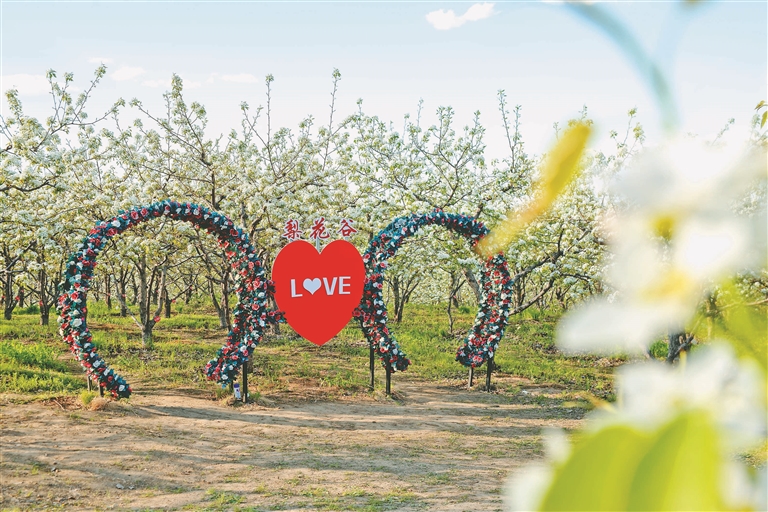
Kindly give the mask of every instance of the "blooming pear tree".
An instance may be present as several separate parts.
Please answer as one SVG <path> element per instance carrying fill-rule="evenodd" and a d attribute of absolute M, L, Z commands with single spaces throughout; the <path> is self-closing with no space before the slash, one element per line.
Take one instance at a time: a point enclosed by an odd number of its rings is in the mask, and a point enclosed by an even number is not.
<path fill-rule="evenodd" d="M 103 66 L 95 70 L 93 81 L 74 99 L 70 92 L 75 77 L 70 73 L 65 74 L 62 81 L 58 81 L 56 71 L 50 70 L 46 73 L 51 90 L 52 114 L 43 121 L 26 114 L 19 98 L 19 91 L 12 89 L 6 92 L 9 115 L 0 119 L 0 196 L 5 205 L 0 214 L 0 223 L 4 228 L 0 233 L 3 260 L 2 277 L 5 318 L 9 320 L 16 294 L 8 293 L 14 289 L 14 279 L 24 277 L 18 284 L 25 287 L 29 293 L 37 298 L 41 324 L 47 325 L 58 282 L 57 274 L 61 273 L 69 245 L 78 236 L 77 219 L 84 206 L 82 200 L 72 201 L 78 195 L 71 187 L 103 158 L 100 139 L 94 128 L 106 119 L 110 111 L 94 119 L 90 119 L 84 108 L 106 70 Z M 20 268 L 24 268 L 25 276 L 20 273 Z"/>
<path fill-rule="evenodd" d="M 125 170 L 145 192 L 145 203 L 168 197 L 182 197 L 217 210 L 234 210 L 241 196 L 238 173 L 230 160 L 232 154 L 231 139 L 211 139 L 206 135 L 207 119 L 205 108 L 197 102 L 186 103 L 181 78 L 174 74 L 170 90 L 164 94 L 166 112 L 162 117 L 151 112 L 138 100 L 134 99 L 129 103 L 140 115 L 131 126 L 123 127 L 116 112 L 114 118 L 117 129 L 106 133 L 116 158 Z M 210 294 L 219 316 L 221 329 L 231 328 L 231 307 L 229 303 L 233 282 L 229 263 L 221 250 L 212 246 L 207 238 L 201 239 L 195 232 L 179 226 L 171 230 L 197 250 L 186 256 L 196 258 L 202 266 Z M 151 312 L 149 304 L 163 301 L 151 299 L 161 293 L 168 300 L 167 282 L 174 280 L 167 275 L 180 264 L 168 261 L 165 257 L 150 264 L 142 259 L 135 261 L 142 292 L 139 300 L 141 324 L 144 331 L 149 332 L 159 314 L 159 308 Z M 179 239 L 170 235 L 167 240 L 174 251 L 153 249 L 152 254 L 175 255 L 180 248 Z M 139 243 L 146 246 L 145 238 Z"/>
<path fill-rule="evenodd" d="M 267 269 L 285 242 L 281 235 L 287 219 L 296 219 L 302 230 L 308 230 L 313 220 L 322 217 L 337 227 L 343 218 L 352 219 L 357 227 L 365 230 L 368 223 L 361 213 L 358 194 L 351 190 L 346 165 L 346 156 L 349 151 L 345 120 L 336 120 L 336 96 L 341 76 L 338 70 L 332 72 L 332 86 L 330 108 L 327 124 L 317 125 L 312 117 L 300 121 L 297 132 L 287 128 L 276 128 L 273 124 L 272 97 L 275 80 L 271 74 L 265 78 L 266 104 L 256 108 L 253 114 L 247 101 L 240 104 L 243 115 L 242 128 L 233 141 L 233 158 L 242 181 L 244 195 L 239 207 L 239 217 L 259 247 Z M 353 242 L 364 243 L 363 234 L 351 237 Z M 256 202 L 247 198 L 259 197 Z"/>
<path fill-rule="evenodd" d="M 25 114 L 17 89 L 10 89 L 5 94 L 9 112 L 8 116 L 0 118 L 0 193 L 7 193 L 12 190 L 23 193 L 47 187 L 52 188 L 58 184 L 58 179 L 67 169 L 86 158 L 87 147 L 70 143 L 69 137 L 74 136 L 76 131 L 83 130 L 90 133 L 95 125 L 107 118 L 109 112 L 90 120 L 85 108 L 94 89 L 106 72 L 106 68 L 102 66 L 96 69 L 93 80 L 77 98 L 73 99 L 70 91 L 74 78 L 73 74 L 66 72 L 62 82 L 57 81 L 57 73 L 51 69 L 45 74 L 51 88 L 52 114 L 43 121 Z"/>

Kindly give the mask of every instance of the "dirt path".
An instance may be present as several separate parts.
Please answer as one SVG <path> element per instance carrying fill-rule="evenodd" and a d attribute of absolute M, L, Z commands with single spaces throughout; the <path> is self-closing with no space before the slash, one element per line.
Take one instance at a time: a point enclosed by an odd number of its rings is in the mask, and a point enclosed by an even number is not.
<path fill-rule="evenodd" d="M 102 509 L 319 510 L 400 510 L 475 511 L 498 510 L 502 507 L 501 488 L 511 470 L 541 456 L 541 428 L 549 425 L 572 429 L 580 424 L 584 409 L 570 408 L 557 397 L 558 391 L 524 386 L 515 392 L 491 394 L 449 386 L 401 380 L 397 382 L 398 400 L 368 396 L 331 401 L 268 401 L 236 407 L 181 390 L 160 394 L 135 394 L 130 401 L 109 402 L 104 409 L 92 411 L 64 402 L 0 405 L 2 493 L 0 507 L 14 509 Z"/>

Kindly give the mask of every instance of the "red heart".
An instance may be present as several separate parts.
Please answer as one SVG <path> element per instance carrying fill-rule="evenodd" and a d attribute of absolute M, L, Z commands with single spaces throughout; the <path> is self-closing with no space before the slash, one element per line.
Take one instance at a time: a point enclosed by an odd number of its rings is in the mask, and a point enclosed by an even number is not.
<path fill-rule="evenodd" d="M 275 284 L 275 298 L 278 308 L 284 312 L 287 323 L 299 334 L 316 345 L 322 345 L 339 333 L 349 321 L 362 296 L 365 277 L 364 263 L 355 246 L 345 240 L 337 240 L 330 243 L 319 253 L 312 244 L 302 240 L 292 241 L 278 253 L 273 266 L 272 279 Z"/>

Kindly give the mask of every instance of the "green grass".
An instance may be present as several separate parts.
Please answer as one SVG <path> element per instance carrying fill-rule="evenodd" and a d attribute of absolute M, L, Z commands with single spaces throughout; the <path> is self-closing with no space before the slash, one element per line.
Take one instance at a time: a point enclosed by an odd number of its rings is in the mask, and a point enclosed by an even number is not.
<path fill-rule="evenodd" d="M 223 509 L 228 505 L 235 505 L 240 503 L 244 500 L 243 496 L 234 493 L 212 489 L 208 489 L 205 494 L 207 499 L 218 509 Z"/>
<path fill-rule="evenodd" d="M 46 397 L 52 393 L 57 394 L 72 394 L 85 388 L 85 380 L 81 377 L 73 375 L 67 375 L 51 371 L 20 368 L 0 363 L 0 393 L 5 392 L 28 394 L 42 394 Z"/>
<path fill-rule="evenodd" d="M 26 394 L 41 394 L 47 396 L 51 394 L 75 394 L 85 387 L 85 382 L 78 374 L 72 360 L 69 365 L 61 358 L 69 353 L 57 334 L 54 326 L 39 326 L 37 315 L 16 315 L 12 321 L 0 323 L 0 392 L 10 392 Z"/>
<path fill-rule="evenodd" d="M 58 351 L 52 347 L 41 343 L 31 344 L 26 344 L 19 341 L 10 340 L 0 345 L 0 361 L 13 365 L 23 367 L 37 367 L 41 369 L 45 369 L 59 371 L 67 371 L 67 366 L 58 360 Z"/>
<path fill-rule="evenodd" d="M 668 354 L 668 342 L 664 341 L 658 340 L 651 345 L 649 350 L 652 356 L 657 359 L 665 360 Z"/>
<path fill-rule="evenodd" d="M 226 340 L 226 332 L 217 328 L 218 321 L 205 304 L 195 306 L 174 304 L 173 318 L 162 319 L 155 329 L 153 349 L 144 349 L 140 333 L 131 318 L 120 317 L 118 310 L 108 310 L 103 302 L 90 301 L 89 306 L 89 324 L 98 350 L 107 363 L 133 383 L 135 389 L 162 387 L 180 387 L 214 391 L 219 387 L 205 379 L 201 370 Z M 301 389 L 313 389 L 329 398 L 342 394 L 367 393 L 369 350 L 357 323 L 353 320 L 337 337 L 320 348 L 303 340 L 286 325 L 281 325 L 281 335 L 268 334 L 254 353 L 255 374 L 248 380 L 251 396 L 266 396 L 276 392 L 299 393 Z M 602 365 L 595 363 L 601 358 L 564 356 L 555 348 L 553 338 L 557 316 L 547 312 L 531 310 L 512 318 L 495 357 L 499 373 L 527 378 L 538 384 L 558 384 L 574 392 L 584 391 L 610 398 L 612 366 L 621 363 L 622 359 L 613 359 Z M 11 321 L 0 320 L 0 393 L 77 395 L 86 386 L 83 372 L 57 334 L 55 315 L 51 317 L 51 326 L 39 326 L 36 314 L 15 314 Z M 455 362 L 455 353 L 473 322 L 475 309 L 465 306 L 455 310 L 455 333 L 449 333 L 445 307 L 408 304 L 402 324 L 391 323 L 390 327 L 413 363 L 406 373 L 412 378 L 436 381 L 447 379 L 467 379 L 467 369 Z M 377 380 L 385 374 L 377 360 Z"/>
<path fill-rule="evenodd" d="M 80 393 L 79 397 L 82 404 L 87 407 L 98 394 L 97 392 L 93 391 L 84 390 Z"/>
<path fill-rule="evenodd" d="M 601 358 L 592 356 L 566 356 L 558 351 L 554 343 L 554 332 L 558 317 L 552 313 L 529 309 L 522 315 L 512 317 L 496 354 L 495 363 L 500 372 L 530 379 L 536 383 L 543 384 L 550 383 L 563 385 L 574 391 L 586 391 L 602 397 L 609 397 L 611 392 L 611 369 L 595 367 L 595 362 Z M 462 307 L 455 315 L 454 334 L 449 334 L 447 318 L 444 307 L 409 304 L 401 325 L 392 324 L 391 329 L 412 362 L 407 372 L 429 380 L 466 378 L 468 370 L 455 361 L 456 352 L 474 321 L 475 308 Z M 610 364 L 621 362 L 622 358 L 615 358 Z"/>
<path fill-rule="evenodd" d="M 567 356 L 558 351 L 554 343 L 555 318 L 548 316 L 537 320 L 529 319 L 513 320 L 510 324 L 500 346 L 496 362 L 501 372 L 528 378 L 537 383 L 551 383 L 563 385 L 572 390 L 586 391 L 602 397 L 609 397 L 612 391 L 612 366 L 627 360 L 619 356 L 607 361 L 608 367 L 596 366 L 597 361 L 604 358 L 593 356 Z"/>

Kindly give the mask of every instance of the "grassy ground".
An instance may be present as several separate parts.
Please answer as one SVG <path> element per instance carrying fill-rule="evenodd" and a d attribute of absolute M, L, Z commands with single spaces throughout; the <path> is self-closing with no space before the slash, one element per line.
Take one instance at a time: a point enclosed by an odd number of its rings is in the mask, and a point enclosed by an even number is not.
<path fill-rule="evenodd" d="M 100 302 L 90 301 L 89 306 L 89 324 L 99 351 L 106 361 L 133 384 L 148 388 L 183 387 L 222 393 L 215 384 L 205 379 L 201 368 L 213 357 L 227 335 L 218 328 L 217 319 L 205 304 L 175 305 L 172 317 L 161 321 L 154 329 L 154 347 L 148 350 L 142 347 L 140 333 L 130 318 L 123 318 Z M 297 383 L 309 387 L 320 388 L 327 397 L 368 392 L 368 347 L 358 326 L 351 322 L 338 336 L 321 348 L 301 339 L 288 326 L 281 326 L 281 334 L 269 334 L 254 353 L 254 375 L 250 380 L 251 394 L 269 394 L 288 390 Z M 553 334 L 556 318 L 538 311 L 529 311 L 511 320 L 496 357 L 498 374 L 524 377 L 536 383 L 558 386 L 575 393 L 585 392 L 604 398 L 611 398 L 611 369 L 622 360 L 591 357 L 567 357 L 554 347 Z M 50 326 L 40 326 L 34 311 L 27 310 L 10 321 L 0 321 L 0 393 L 40 398 L 79 394 L 87 386 L 82 371 L 58 335 L 54 317 Z M 402 324 L 391 326 L 412 363 L 407 373 L 412 378 L 436 381 L 458 381 L 467 379 L 467 369 L 455 362 L 455 352 L 472 323 L 475 311 L 464 306 L 458 310 L 454 334 L 447 332 L 447 318 L 443 307 L 408 304 Z M 377 361 L 377 373 L 384 373 Z"/>
<path fill-rule="evenodd" d="M 0 494 L 0 509 L 94 508 L 93 495 L 120 509 L 289 510 L 499 510 L 501 486 L 506 475 L 543 454 L 542 428 L 548 426 L 576 432 L 589 405 L 585 394 L 612 399 L 612 368 L 625 362 L 622 358 L 567 357 L 552 344 L 556 317 L 534 310 L 513 318 L 497 354 L 496 393 L 480 393 L 485 370 L 479 371 L 477 388 L 465 391 L 467 370 L 454 361 L 455 351 L 473 320 L 474 310 L 461 308 L 456 323 L 457 334 L 448 333 L 444 307 L 410 305 L 401 324 L 391 326 L 413 363 L 407 372 L 393 376 L 396 401 L 382 396 L 382 369 L 377 365 L 377 391 L 368 391 L 368 348 L 358 327 L 350 323 L 339 336 L 321 348 L 303 340 L 283 325 L 280 335 L 269 335 L 255 353 L 254 375 L 249 379 L 252 404 L 234 403 L 227 391 L 206 380 L 201 370 L 227 337 L 205 304 L 188 307 L 176 304 L 173 317 L 159 322 L 152 350 L 142 348 L 140 334 L 130 318 L 123 318 L 100 303 L 90 303 L 89 323 L 103 358 L 130 381 L 137 392 L 130 400 L 107 402 L 86 391 L 84 374 L 57 334 L 55 325 L 39 327 L 37 315 L 28 310 L 0 323 L 0 402 L 5 443 L 0 471 L 6 486 Z M 766 446 L 741 455 L 751 467 L 765 464 Z"/>
<path fill-rule="evenodd" d="M 610 364 L 595 364 L 601 360 L 563 357 L 551 344 L 555 320 L 536 311 L 514 319 L 497 355 L 499 371 L 493 378 L 496 393 L 482 393 L 484 370 L 480 370 L 474 390 L 466 391 L 467 369 L 455 362 L 455 352 L 472 322 L 475 311 L 464 308 L 458 314 L 456 335 L 448 333 L 444 307 L 414 305 L 407 308 L 403 324 L 391 326 L 413 363 L 407 372 L 393 376 L 394 401 L 382 394 L 383 369 L 377 365 L 377 390 L 368 390 L 369 349 L 358 326 L 352 323 L 335 339 L 321 347 L 305 342 L 284 325 L 280 335 L 270 334 L 254 353 L 254 373 L 249 379 L 251 403 L 234 402 L 228 391 L 205 379 L 201 370 L 222 344 L 227 334 L 217 327 L 217 319 L 206 305 L 175 306 L 174 315 L 156 325 L 153 349 L 143 349 L 138 328 L 102 303 L 90 302 L 89 325 L 101 356 L 132 384 L 136 393 L 128 400 L 108 402 L 87 391 L 83 372 L 60 338 L 55 325 L 41 327 L 32 309 L 0 323 L 0 402 L 5 443 L 0 471 L 5 484 L 0 496 L 0 508 L 14 510 L 84 509 L 108 503 L 119 509 L 266 510 L 445 510 L 450 512 L 499 510 L 502 484 L 508 473 L 543 454 L 542 427 L 550 426 L 575 431 L 589 406 L 582 394 L 610 395 Z"/>

